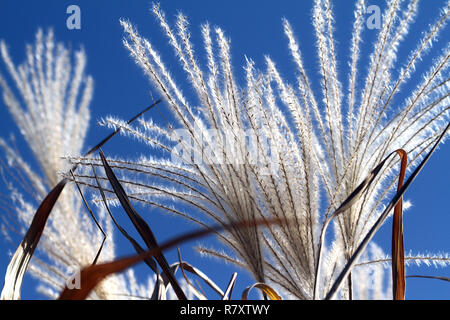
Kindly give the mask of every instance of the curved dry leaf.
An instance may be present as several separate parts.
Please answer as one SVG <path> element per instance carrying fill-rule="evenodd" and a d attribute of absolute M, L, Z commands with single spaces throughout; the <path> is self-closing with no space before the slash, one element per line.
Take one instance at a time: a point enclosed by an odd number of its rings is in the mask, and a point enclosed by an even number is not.
<path fill-rule="evenodd" d="M 218 285 L 216 285 L 214 281 L 213 281 L 205 274 L 202 271 L 186 262 L 181 262 L 180 266 L 183 270 L 187 271 L 201 278 L 210 287 L 222 297 L 224 296 L 224 292 L 220 289 Z"/>
<path fill-rule="evenodd" d="M 256 288 L 260 289 L 263 293 L 264 293 L 272 300 L 282 300 L 282 298 L 278 295 L 276 291 L 268 285 L 264 283 L 260 283 L 258 282 L 249 287 L 248 287 L 243 291 L 242 296 L 242 300 L 248 300 L 248 295 L 251 289 Z"/>
<path fill-rule="evenodd" d="M 183 276 L 186 282 L 190 288 L 193 294 L 200 300 L 207 300 L 206 295 L 200 292 L 192 283 L 187 276 L 184 269 L 183 262 L 181 257 L 181 253 L 179 248 L 177 248 L 179 261 L 179 265 Z"/>
<path fill-rule="evenodd" d="M 30 260 L 36 248 L 45 227 L 46 222 L 60 194 L 64 188 L 68 180 L 64 179 L 54 187 L 42 202 L 36 212 L 24 238 L 12 258 L 7 268 L 5 277 L 5 281 L 1 295 L 1 300 L 15 300 L 20 299 L 20 292 L 23 279 Z"/>
<path fill-rule="evenodd" d="M 216 283 L 210 279 L 207 275 L 197 268 L 186 262 L 182 261 L 180 251 L 178 250 L 179 261 L 171 266 L 177 265 L 180 268 L 184 278 L 194 294 L 199 300 L 207 300 L 206 296 L 197 290 L 198 289 L 194 286 L 186 275 L 185 271 L 195 275 L 202 279 L 203 281 L 223 298 L 224 297 L 224 293 Z"/>
<path fill-rule="evenodd" d="M 170 267 L 174 275 L 175 275 L 179 268 L 183 273 L 183 275 L 187 282 L 190 286 L 193 291 L 194 295 L 200 300 L 205 300 L 207 299 L 204 294 L 200 293 L 197 289 L 189 280 L 186 275 L 184 271 L 186 271 L 195 275 L 202 279 L 210 287 L 221 296 L 223 300 L 227 300 L 234 286 L 235 281 L 237 276 L 237 272 L 233 274 L 225 292 L 225 293 L 221 290 L 219 286 L 200 270 L 194 267 L 190 264 L 184 261 L 173 263 Z M 152 300 L 165 300 L 165 293 L 168 288 L 169 282 L 166 276 L 164 274 L 159 276 L 152 295 Z M 162 294 L 164 291 L 164 295 Z"/>

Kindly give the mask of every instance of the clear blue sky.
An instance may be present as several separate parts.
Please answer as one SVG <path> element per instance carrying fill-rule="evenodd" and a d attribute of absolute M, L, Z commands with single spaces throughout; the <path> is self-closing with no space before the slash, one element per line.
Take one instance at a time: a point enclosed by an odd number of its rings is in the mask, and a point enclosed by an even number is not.
<path fill-rule="evenodd" d="M 166 61 L 174 61 L 173 52 L 167 45 L 161 30 L 149 12 L 150 1 L 113 1 L 109 0 L 73 1 L 50 0 L 40 1 L 2 0 L 0 4 L 0 39 L 4 39 L 16 64 L 23 62 L 26 43 L 32 43 L 38 27 L 54 29 L 56 39 L 75 48 L 84 47 L 88 57 L 87 71 L 95 80 L 94 97 L 91 104 L 92 120 L 87 142 L 90 147 L 109 132 L 96 126 L 95 120 L 110 113 L 126 119 L 149 103 L 148 92 L 152 89 L 142 72 L 130 58 L 121 41 L 123 33 L 119 23 L 119 18 L 127 18 L 138 27 L 140 34 L 152 40 Z M 170 20 L 179 10 L 189 17 L 192 35 L 197 52 L 203 55 L 199 25 L 205 22 L 222 27 L 230 38 L 235 76 L 242 82 L 244 55 L 252 58 L 258 66 L 263 66 L 265 54 L 269 54 L 277 64 L 282 74 L 288 78 L 294 76 L 286 40 L 283 34 L 281 22 L 282 17 L 286 17 L 292 25 L 300 42 L 308 72 L 314 81 L 314 87 L 318 89 L 314 36 L 310 15 L 312 5 L 311 1 L 207 1 L 161 0 L 161 6 Z M 450 196 L 450 146 L 448 142 L 438 150 L 409 190 L 406 196 L 414 205 L 406 214 L 404 222 L 406 252 L 450 252 L 450 212 L 448 203 Z M 350 40 L 353 20 L 353 1 L 334 1 L 340 75 L 345 81 L 349 53 L 348 46 Z M 435 280 L 409 279 L 407 283 L 407 299 L 450 299 L 450 283 Z M 434 20 L 445 1 L 434 0 L 421 2 L 419 14 L 407 40 L 399 51 L 400 63 L 417 42 L 416 35 Z M 149 223 L 160 240 L 167 239 L 192 228 L 188 225 L 154 210 L 139 207 L 140 212 L 147 213 Z M 189 249 L 194 243 L 190 243 L 183 251 L 184 258 L 200 268 L 220 285 L 224 287 L 234 269 L 221 263 L 199 257 Z M 107 154 L 134 157 L 147 150 L 141 146 L 130 145 L 128 139 L 120 137 L 115 139 L 103 149 Z M 5 138 L 11 131 L 19 138 L 19 133 L 5 107 L 0 100 L 0 135 Z M 81 9 L 81 30 L 67 30 L 66 25 L 66 7 L 76 3 Z M 450 269 L 431 268 L 408 268 L 408 274 L 437 275 L 450 276 Z M 15 250 L 4 241 L 0 240 L 0 282 L 1 284 L 8 261 L 7 250 Z M 376 239 L 389 253 L 390 241 L 390 220 L 377 235 Z M 34 291 L 35 283 L 30 277 L 26 277 L 23 289 L 23 299 L 43 298 Z M 236 297 L 251 280 L 239 269 Z M 363 54 L 369 51 L 376 31 L 365 30 Z M 120 246 L 121 254 L 133 253 L 129 245 Z M 30 154 L 20 138 L 19 145 L 24 155 Z M 369 4 L 378 4 L 383 8 L 384 1 L 370 0 Z M 5 66 L 0 63 L 0 72 L 6 76 Z M 182 74 L 174 71 L 175 78 L 183 80 Z M 176 261 L 176 256 L 172 253 L 168 255 L 170 261 Z M 443 33 L 444 43 L 450 39 Z M 430 61 L 426 56 L 424 65 Z M 0 193 L 5 188 L 0 185 Z M 167 110 L 165 105 L 161 110 Z"/>

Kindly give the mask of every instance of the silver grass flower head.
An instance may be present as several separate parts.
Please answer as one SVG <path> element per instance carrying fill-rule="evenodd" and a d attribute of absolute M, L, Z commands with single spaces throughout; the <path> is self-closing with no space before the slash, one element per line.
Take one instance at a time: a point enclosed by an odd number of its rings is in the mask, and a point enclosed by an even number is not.
<path fill-rule="evenodd" d="M 129 125 L 119 119 L 107 117 L 103 124 L 146 143 L 150 148 L 163 152 L 163 157 L 143 158 L 137 161 L 114 159 L 110 161 L 120 168 L 127 191 L 133 199 L 184 217 L 203 226 L 260 218 L 283 218 L 286 222 L 261 230 L 256 228 L 232 229 L 217 235 L 229 251 L 201 247 L 200 251 L 244 267 L 251 272 L 256 281 L 264 281 L 277 287 L 288 297 L 307 299 L 324 297 L 345 264 L 381 213 L 384 199 L 392 193 L 397 177 L 399 160 L 391 158 L 363 197 L 347 211 L 333 220 L 332 240 L 322 244 L 322 252 L 319 260 L 320 236 L 327 218 L 387 154 L 399 148 L 407 150 L 410 168 L 415 167 L 450 120 L 448 91 L 450 46 L 433 51 L 433 45 L 446 30 L 450 11 L 448 2 L 436 12 L 437 18 L 420 37 L 410 37 L 408 32 L 418 13 L 418 1 L 389 0 L 382 18 L 383 22 L 368 60 L 366 77 L 360 68 L 363 64 L 360 54 L 364 30 L 365 0 L 356 1 L 350 50 L 349 75 L 340 76 L 334 28 L 332 3 L 328 0 L 315 0 L 311 20 L 315 31 L 320 90 L 316 93 L 301 54 L 302 45 L 295 36 L 293 28 L 287 20 L 282 21 L 289 49 L 296 71 L 296 83 L 290 83 L 284 79 L 273 60 L 267 55 L 265 68 L 258 69 L 249 57 L 244 68 L 245 85 L 238 86 L 230 55 L 230 42 L 222 29 L 205 24 L 201 28 L 207 63 L 203 67 L 191 41 L 187 18 L 180 13 L 176 18 L 175 27 L 171 26 L 157 3 L 152 10 L 176 56 L 196 97 L 195 102 L 189 99 L 171 75 L 172 66 L 167 66 L 150 41 L 140 35 L 130 22 L 121 20 L 126 35 L 123 41 L 131 56 L 148 77 L 152 85 L 169 106 L 176 122 L 143 121 L 138 125 Z M 371 286 L 353 280 L 354 289 L 345 284 L 340 293 L 340 298 L 347 298 L 353 289 L 360 298 L 384 298 L 389 296 L 382 264 L 361 264 L 353 273 L 355 279 L 373 279 Z M 399 62 L 398 47 L 406 41 L 415 41 L 417 45 L 407 58 Z M 433 53 L 433 61 L 422 74 L 417 68 L 423 57 Z M 400 90 L 412 79 L 421 79 L 408 94 L 399 95 Z M 379 260 L 381 249 L 373 244 L 366 259 Z M 98 159 L 72 159 L 87 165 L 100 163 Z M 444 253 L 442 257 L 445 265 L 449 262 Z M 79 180 L 93 179 L 78 176 Z M 316 277 L 318 293 L 315 297 Z"/>
<path fill-rule="evenodd" d="M 81 153 L 89 124 L 90 114 L 89 106 L 93 92 L 93 78 L 85 74 L 86 54 L 82 49 L 75 52 L 72 59 L 70 51 L 61 43 L 55 43 L 53 31 L 44 32 L 40 29 L 36 35 L 35 44 L 27 46 L 25 63 L 15 66 L 4 41 L 0 41 L 0 50 L 1 56 L 17 89 L 19 100 L 0 73 L 0 86 L 3 96 L 3 100 L 41 169 L 42 175 L 34 171 L 32 167 L 20 154 L 15 146 L 0 137 L 0 146 L 7 160 L 7 165 L 2 167 L 2 178 L 6 181 L 5 175 L 8 171 L 13 178 L 11 183 L 7 183 L 13 205 L 3 217 L 2 232 L 7 239 L 15 233 L 23 236 L 33 217 L 39 204 L 53 186 L 61 180 L 60 174 L 70 168 L 62 156 L 69 155 L 77 156 Z M 91 264 L 101 244 L 102 236 L 87 213 L 75 188 L 67 186 L 58 201 L 48 222 L 38 248 L 38 255 L 34 256 L 29 267 L 31 274 L 39 280 L 38 291 L 55 299 L 71 277 L 75 277 L 80 268 Z M 89 296 L 96 299 L 125 299 L 133 295 L 151 292 L 151 286 L 135 284 L 132 280 L 134 276 L 131 270 L 127 276 L 111 276 Z M 105 214 L 105 210 L 99 209 L 99 220 L 108 237 L 99 260 L 114 260 L 115 252 L 112 224 Z"/>

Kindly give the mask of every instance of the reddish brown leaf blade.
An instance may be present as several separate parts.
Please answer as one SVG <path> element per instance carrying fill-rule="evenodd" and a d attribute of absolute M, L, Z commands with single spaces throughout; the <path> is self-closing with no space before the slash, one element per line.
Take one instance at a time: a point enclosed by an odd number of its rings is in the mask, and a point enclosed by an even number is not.
<path fill-rule="evenodd" d="M 128 216 L 136 229 L 150 250 L 151 249 L 158 247 L 157 240 L 149 226 L 145 221 L 135 210 L 132 206 L 128 197 L 125 191 L 109 165 L 102 151 L 100 151 L 101 158 L 106 174 L 117 197 Z M 155 256 L 155 259 L 161 267 L 162 270 L 169 280 L 177 296 L 181 300 L 188 300 L 177 281 L 170 268 L 170 266 L 162 253 Z"/>
<path fill-rule="evenodd" d="M 1 296 L 1 300 L 20 299 L 20 290 L 24 275 L 30 260 L 37 246 L 44 229 L 49 216 L 59 196 L 68 180 L 64 179 L 56 185 L 41 203 L 33 218 L 32 222 L 20 245 L 17 249 L 8 266 L 5 277 L 5 281 Z"/>
<path fill-rule="evenodd" d="M 190 240 L 199 238 L 217 232 L 238 228 L 247 228 L 262 225 L 279 224 L 287 219 L 259 219 L 261 220 L 245 221 L 223 225 L 213 228 L 196 231 L 182 235 L 166 242 L 160 246 L 135 256 L 123 258 L 111 262 L 93 265 L 91 265 L 80 271 L 81 289 L 70 289 L 66 287 L 61 294 L 59 298 L 61 300 L 84 300 L 95 287 L 99 283 L 108 276 L 115 273 L 121 272 L 139 262 L 147 258 L 159 255 L 165 250 Z"/>
<path fill-rule="evenodd" d="M 403 213 L 402 206 L 403 204 L 401 197 L 394 209 L 392 236 L 392 268 L 393 290 L 393 300 L 405 300 L 405 270 L 404 247 L 403 222 L 402 220 Z M 397 192 L 400 190 L 403 185 L 407 164 L 407 153 L 402 149 L 396 150 L 401 159 L 401 164 Z"/>
<path fill-rule="evenodd" d="M 120 259 L 112 262 L 99 264 L 91 265 L 83 269 L 80 273 L 81 285 L 79 289 L 69 289 L 66 287 L 59 297 L 59 300 L 82 300 L 86 299 L 90 292 L 94 289 L 97 284 L 107 276 L 111 274 L 120 272 L 140 261 L 146 257 L 146 252 L 136 256 L 125 258 Z"/>

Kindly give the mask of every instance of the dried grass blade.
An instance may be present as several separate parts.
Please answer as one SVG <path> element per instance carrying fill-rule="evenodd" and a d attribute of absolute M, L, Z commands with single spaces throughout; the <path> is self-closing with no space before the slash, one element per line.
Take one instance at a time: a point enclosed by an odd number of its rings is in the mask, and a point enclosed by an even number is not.
<path fill-rule="evenodd" d="M 200 270 L 199 269 L 194 267 L 188 263 L 183 261 L 184 262 L 181 262 L 180 266 L 183 271 L 187 271 L 199 277 L 206 283 L 216 292 L 222 297 L 224 296 L 224 292 L 205 274 Z"/>
<path fill-rule="evenodd" d="M 152 231 L 149 226 L 145 221 L 135 210 L 132 206 L 128 197 L 125 191 L 109 165 L 102 151 L 100 151 L 100 155 L 105 171 L 107 177 L 118 199 L 129 218 L 149 249 L 153 249 L 158 247 L 158 243 Z M 177 280 L 174 276 L 166 259 L 162 253 L 160 253 L 154 257 L 167 277 L 175 292 L 179 300 L 185 300 L 187 299 Z"/>
<path fill-rule="evenodd" d="M 54 187 L 42 202 L 36 212 L 29 228 L 26 233 L 24 238 L 12 258 L 7 268 L 5 277 L 5 281 L 1 295 L 1 300 L 13 300 L 20 299 L 20 292 L 22 283 L 27 267 L 40 239 L 51 211 L 68 180 L 64 179 Z"/>
<path fill-rule="evenodd" d="M 73 170 L 70 170 L 71 175 L 84 204 L 90 215 L 97 227 L 101 232 L 103 237 L 101 245 L 97 252 L 97 253 L 92 263 L 92 264 L 96 264 L 97 261 L 104 246 L 106 239 L 106 234 L 91 209 L 86 200 L 79 184 L 76 180 L 74 175 Z"/>
<path fill-rule="evenodd" d="M 248 295 L 251 289 L 256 288 L 260 289 L 263 293 L 267 295 L 271 300 L 282 300 L 282 298 L 277 294 L 275 290 L 268 285 L 264 283 L 260 283 L 258 282 L 246 288 L 243 292 L 242 296 L 242 300 L 248 300 Z"/>
<path fill-rule="evenodd" d="M 121 128 L 118 128 L 110 134 L 101 141 L 96 145 L 87 151 L 83 156 L 85 157 L 95 152 L 99 149 L 107 142 L 118 133 L 120 132 Z M 131 118 L 127 121 L 127 124 L 131 124 L 133 122 L 138 118 L 158 104 L 163 100 L 159 99 L 158 100 Z"/>
<path fill-rule="evenodd" d="M 349 209 L 361 196 L 370 186 L 373 182 L 376 177 L 377 176 L 387 160 L 394 152 L 390 153 L 383 161 L 378 164 L 360 184 L 344 201 L 339 207 L 339 208 L 334 211 L 332 215 L 330 215 L 330 220 L 335 217 Z"/>
<path fill-rule="evenodd" d="M 450 282 L 450 278 L 448 277 L 438 276 L 434 276 L 416 275 L 408 275 L 410 276 L 406 276 L 406 278 L 418 278 L 433 279 L 445 281 Z"/>
<path fill-rule="evenodd" d="M 157 275 L 157 277 L 156 284 L 151 296 L 150 300 L 166 300 L 166 293 L 168 288 L 169 282 L 170 281 L 166 278 L 164 274 L 160 274 L 158 270 Z M 173 274 L 175 275 L 179 267 L 179 263 L 175 263 L 170 266 L 170 267 Z"/>
<path fill-rule="evenodd" d="M 135 256 L 122 258 L 114 261 L 95 265 L 91 265 L 81 270 L 80 275 L 81 289 L 70 289 L 66 287 L 62 292 L 59 298 L 61 300 L 81 300 L 85 299 L 98 283 L 108 276 L 115 273 L 121 272 L 139 262 L 149 257 L 153 257 L 160 254 L 165 250 L 173 247 L 190 240 L 199 238 L 217 232 L 239 228 L 252 227 L 262 225 L 279 224 L 287 219 L 259 219 L 261 220 L 244 221 L 218 226 L 214 228 L 200 230 L 185 234 L 168 241 L 164 243 L 160 246 Z"/>
<path fill-rule="evenodd" d="M 205 274 L 202 271 L 188 263 L 182 260 L 180 251 L 178 248 L 178 254 L 179 262 L 172 265 L 172 267 L 175 265 L 179 267 L 182 273 L 184 278 L 193 291 L 194 294 L 201 300 L 207 300 L 206 295 L 203 291 L 201 292 L 194 286 L 187 276 L 185 272 L 186 271 L 190 273 L 195 275 L 200 278 L 211 288 L 216 292 L 223 298 L 225 294 L 215 282 L 213 281 Z"/>
<path fill-rule="evenodd" d="M 200 300 L 207 300 L 206 296 L 197 290 L 197 289 L 192 283 L 187 276 L 185 272 L 184 264 L 181 257 L 181 253 L 178 247 L 177 249 L 178 253 L 179 265 L 183 276 L 186 282 L 191 289 L 194 295 Z"/>
<path fill-rule="evenodd" d="M 402 208 L 403 206 L 403 201 L 401 197 L 400 200 L 396 205 L 394 209 L 392 237 L 392 268 L 393 290 L 393 300 L 405 300 L 405 270 L 404 247 L 403 222 L 402 220 L 403 212 Z M 403 150 L 396 150 L 401 159 L 401 166 L 398 183 L 397 191 L 399 191 L 402 187 L 406 171 L 407 163 L 407 153 Z"/>
<path fill-rule="evenodd" d="M 232 292 L 234 288 L 236 282 L 237 276 L 237 272 L 234 272 L 232 275 L 232 276 L 225 292 L 222 300 L 230 300 L 231 298 Z"/>
<path fill-rule="evenodd" d="M 107 203 L 103 188 L 102 187 L 100 182 L 96 173 L 95 167 L 92 164 L 92 168 L 95 179 L 104 204 L 106 208 L 108 213 L 112 220 L 114 224 L 119 230 L 126 239 L 130 242 L 137 253 L 142 253 L 145 251 L 134 238 L 130 236 L 122 226 L 120 226 L 114 217 Z M 157 274 L 159 273 L 155 260 L 153 258 L 149 258 L 144 260 L 144 261 L 152 270 L 154 272 Z"/>
<path fill-rule="evenodd" d="M 348 275 L 358 259 L 370 241 L 386 219 L 389 213 L 400 200 L 409 187 L 438 146 L 447 132 L 450 126 L 450 123 L 449 123 L 426 156 L 421 162 L 411 175 L 406 182 L 395 195 L 373 226 L 369 231 L 343 269 L 325 298 L 327 300 L 334 298 L 343 281 Z"/>
<path fill-rule="evenodd" d="M 157 273 L 157 276 L 154 289 L 153 290 L 152 295 L 150 298 L 150 300 L 166 300 L 165 297 L 165 288 L 161 274 Z"/>

